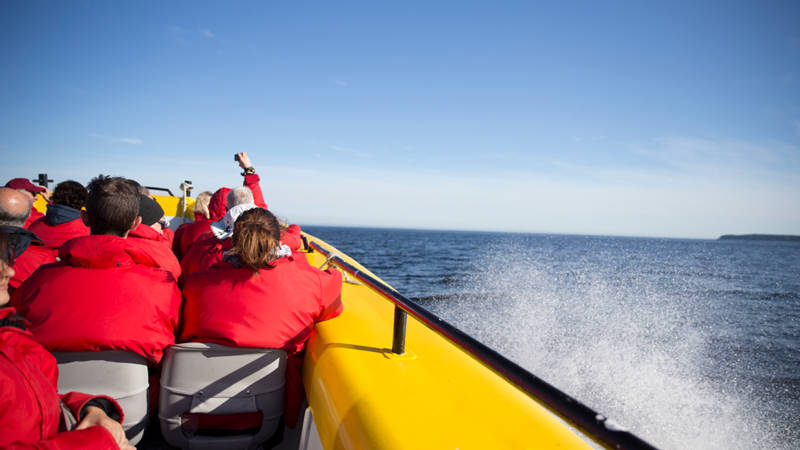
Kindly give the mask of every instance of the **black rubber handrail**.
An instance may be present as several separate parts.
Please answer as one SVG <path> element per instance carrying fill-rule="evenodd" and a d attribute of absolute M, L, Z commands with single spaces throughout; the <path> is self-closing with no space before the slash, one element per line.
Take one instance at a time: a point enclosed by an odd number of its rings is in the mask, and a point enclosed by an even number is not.
<path fill-rule="evenodd" d="M 633 434 L 621 428 L 604 416 L 543 380 L 424 308 L 406 298 L 397 291 L 339 257 L 333 257 L 336 264 L 360 281 L 373 289 L 430 329 L 444 337 L 482 362 L 527 393 L 535 400 L 548 408 L 561 418 L 606 447 L 618 449 L 655 449 L 655 447 Z M 327 256 L 331 254 L 316 242 L 312 241 L 309 246 Z"/>
<path fill-rule="evenodd" d="M 150 190 L 165 191 L 167 192 L 169 196 L 174 196 L 171 191 L 170 189 L 166 188 L 157 187 L 147 186 L 143 186 L 147 189 Z"/>

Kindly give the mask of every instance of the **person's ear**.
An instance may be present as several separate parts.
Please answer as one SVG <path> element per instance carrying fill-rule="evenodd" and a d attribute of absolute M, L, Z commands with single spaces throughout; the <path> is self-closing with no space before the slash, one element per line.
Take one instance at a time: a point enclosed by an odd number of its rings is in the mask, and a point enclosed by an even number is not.
<path fill-rule="evenodd" d="M 90 225 L 88 217 L 86 210 L 82 209 L 80 212 L 80 217 L 82 221 L 85 226 L 90 227 Z"/>
<path fill-rule="evenodd" d="M 142 222 L 142 218 L 141 216 L 137 216 L 132 225 L 129 231 L 132 231 L 136 229 Z"/>

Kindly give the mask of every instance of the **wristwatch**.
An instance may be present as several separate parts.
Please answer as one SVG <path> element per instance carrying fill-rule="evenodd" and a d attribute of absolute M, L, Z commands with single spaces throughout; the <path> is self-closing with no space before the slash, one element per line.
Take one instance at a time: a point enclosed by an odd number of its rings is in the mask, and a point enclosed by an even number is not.
<path fill-rule="evenodd" d="M 255 170 L 254 167 L 251 166 L 244 169 L 244 172 L 242 172 L 243 177 L 244 176 L 248 175 L 255 174 Z"/>

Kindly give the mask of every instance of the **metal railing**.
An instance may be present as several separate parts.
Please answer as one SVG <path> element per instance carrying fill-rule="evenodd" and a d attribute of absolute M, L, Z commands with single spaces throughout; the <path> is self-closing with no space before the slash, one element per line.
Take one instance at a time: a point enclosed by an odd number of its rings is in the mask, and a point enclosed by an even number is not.
<path fill-rule="evenodd" d="M 600 444 L 609 448 L 622 449 L 654 449 L 655 447 L 628 431 L 623 429 L 606 417 L 536 376 L 505 357 L 419 305 L 411 301 L 392 288 L 337 256 L 332 258 L 336 265 L 395 305 L 392 352 L 399 354 L 405 353 L 405 335 L 407 315 L 410 315 L 425 326 L 453 343 L 477 359 L 497 373 L 524 391 L 535 400 L 552 411 L 558 416 Z M 317 243 L 311 240 L 307 248 L 321 253 L 327 257 L 331 254 Z"/>

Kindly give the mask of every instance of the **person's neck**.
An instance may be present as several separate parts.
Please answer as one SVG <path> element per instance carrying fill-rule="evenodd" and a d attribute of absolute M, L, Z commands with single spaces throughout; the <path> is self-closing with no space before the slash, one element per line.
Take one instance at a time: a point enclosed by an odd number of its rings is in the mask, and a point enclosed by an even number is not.
<path fill-rule="evenodd" d="M 101 235 L 114 236 L 123 238 L 127 238 L 129 231 L 127 231 L 123 234 L 122 235 L 114 233 L 106 232 L 94 232 L 96 231 L 90 229 L 90 234 L 93 235 Z"/>

